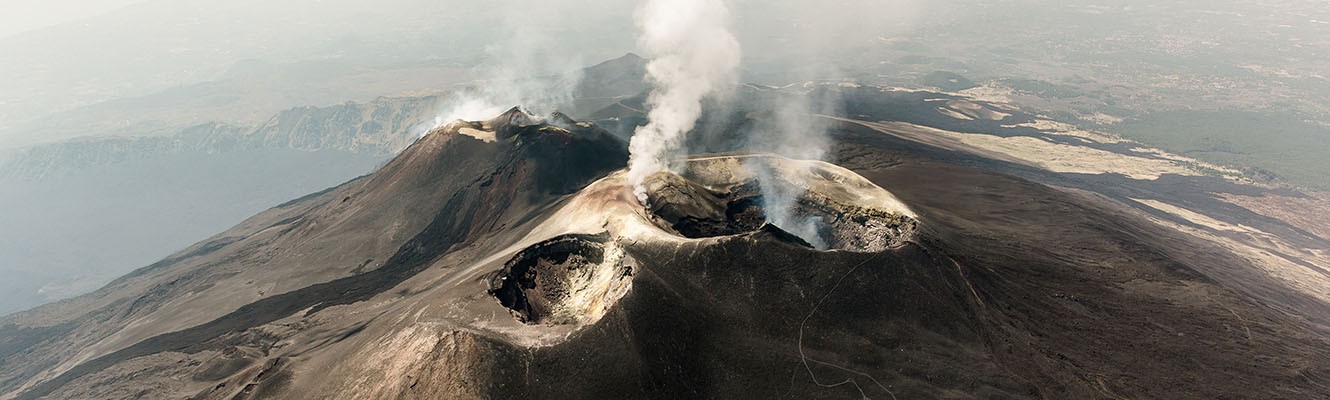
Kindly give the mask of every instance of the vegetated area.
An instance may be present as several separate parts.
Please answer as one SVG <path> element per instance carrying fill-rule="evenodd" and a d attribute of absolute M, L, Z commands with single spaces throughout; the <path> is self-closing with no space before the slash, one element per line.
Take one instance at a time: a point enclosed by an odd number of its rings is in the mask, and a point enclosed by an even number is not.
<path fill-rule="evenodd" d="M 1309 122 L 1296 114 L 1246 111 L 1199 111 L 1179 110 L 1146 114 L 1111 125 L 1108 129 L 1125 137 L 1204 161 L 1240 169 L 1247 177 L 1260 182 L 1275 182 L 1280 181 L 1318 191 L 1330 191 L 1330 128 Z"/>

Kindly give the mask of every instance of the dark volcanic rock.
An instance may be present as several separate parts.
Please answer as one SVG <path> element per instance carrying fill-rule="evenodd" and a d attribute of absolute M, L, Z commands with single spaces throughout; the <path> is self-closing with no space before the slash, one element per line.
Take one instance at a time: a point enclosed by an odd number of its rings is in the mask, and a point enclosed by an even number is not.
<path fill-rule="evenodd" d="M 521 128 L 533 125 L 537 125 L 538 121 L 532 116 L 524 111 L 519 107 L 514 107 L 488 122 L 495 133 L 497 138 L 501 140 L 506 140 L 517 134 Z"/>
<path fill-rule="evenodd" d="M 635 261 L 621 252 L 614 243 L 609 243 L 607 234 L 595 235 L 565 235 L 539 243 L 521 251 L 491 280 L 490 294 L 494 296 L 519 319 L 527 323 L 574 323 L 589 316 L 598 317 L 626 293 L 630 285 Z M 576 298 L 594 297 L 596 303 L 590 309 L 584 304 L 572 304 Z M 597 284 L 597 280 L 606 280 L 600 288 L 590 287 Z"/>
<path fill-rule="evenodd" d="M 450 125 L 427 135 L 374 174 L 272 210 L 88 296 L 6 319 L 0 326 L 0 394 L 23 398 L 531 398 L 1325 398 L 1330 367 L 1330 340 L 1307 325 L 1205 274 L 1217 268 L 1250 271 L 1251 263 L 1205 241 L 1066 191 L 933 158 L 940 153 L 873 133 L 839 127 L 834 155 L 842 166 L 798 164 L 835 179 L 804 182 L 792 209 L 822 222 L 822 236 L 834 249 L 823 252 L 765 221 L 770 201 L 739 173 L 744 162 L 788 163 L 755 155 L 694 158 L 687 173 L 653 176 L 650 209 L 640 207 L 617 171 L 627 159 L 622 142 L 591 124 L 534 122 L 518 110 L 498 120 Z M 1252 272 L 1245 281 L 1271 291 L 1286 283 Z M 1288 295 L 1310 309 L 1326 305 Z"/>
<path fill-rule="evenodd" d="M 755 231 L 768 224 L 768 201 L 760 190 L 758 181 L 727 182 L 714 189 L 675 173 L 661 172 L 648 177 L 644 184 L 648 197 L 648 208 L 655 224 L 689 238 L 715 237 Z M 789 208 L 791 215 L 816 221 L 818 238 L 831 249 L 867 252 L 875 252 L 901 246 L 913 238 L 917 229 L 917 221 L 905 215 L 847 204 L 811 190 L 799 188 L 796 201 Z M 767 226 L 788 234 L 784 229 Z M 799 243 L 807 243 L 806 239 L 798 239 Z"/>

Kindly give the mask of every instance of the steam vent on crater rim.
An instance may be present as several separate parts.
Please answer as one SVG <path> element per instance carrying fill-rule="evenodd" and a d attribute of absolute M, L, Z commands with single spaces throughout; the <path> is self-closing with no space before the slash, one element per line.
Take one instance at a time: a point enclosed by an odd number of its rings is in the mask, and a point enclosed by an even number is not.
<path fill-rule="evenodd" d="M 1234 261 L 1196 253 L 1194 242 L 1046 186 L 951 163 L 937 153 L 852 124 L 834 125 L 834 164 L 759 154 L 712 154 L 678 161 L 676 170 L 646 177 L 644 205 L 626 181 L 627 144 L 595 124 L 558 114 L 543 120 L 515 108 L 489 121 L 455 121 L 430 132 L 374 173 L 262 212 L 233 228 L 79 298 L 10 316 L 0 327 L 0 398 L 569 398 L 1312 398 L 1329 373 L 1325 342 L 1271 310 L 1241 298 L 1187 266 L 1194 259 L 1221 266 Z M 1189 379 L 1169 379 L 1167 371 L 1188 371 Z"/>
<path fill-rule="evenodd" d="M 594 322 L 629 290 L 636 260 L 624 249 L 652 244 L 705 246 L 726 239 L 756 240 L 760 237 L 811 248 L 808 241 L 767 222 L 767 201 L 757 176 L 761 170 L 775 178 L 766 184 L 794 194 L 788 212 L 812 225 L 811 239 L 828 245 L 831 249 L 858 252 L 879 252 L 904 245 L 914 234 L 916 223 L 911 212 L 888 192 L 852 172 L 824 162 L 791 160 L 772 155 L 730 155 L 688 159 L 684 173 L 658 172 L 645 181 L 649 206 L 642 210 L 624 179 L 624 171 L 616 171 L 571 198 L 569 205 L 555 213 L 558 217 L 537 227 L 537 231 L 556 232 L 560 234 L 519 251 L 492 280 L 491 293 L 522 322 L 558 324 Z M 566 227 L 569 222 L 580 226 Z"/>

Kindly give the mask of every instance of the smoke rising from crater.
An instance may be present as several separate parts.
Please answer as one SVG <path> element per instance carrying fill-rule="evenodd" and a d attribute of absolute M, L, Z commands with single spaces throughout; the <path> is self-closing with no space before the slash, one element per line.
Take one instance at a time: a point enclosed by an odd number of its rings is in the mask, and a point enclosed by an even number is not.
<path fill-rule="evenodd" d="M 655 87 L 648 98 L 648 123 L 636 130 L 631 140 L 628 179 L 640 201 L 645 203 L 647 198 L 641 183 L 652 173 L 671 169 L 671 161 L 682 154 L 686 133 L 693 129 L 702 112 L 702 100 L 732 82 L 740 60 L 740 45 L 729 29 L 730 12 L 722 0 L 648 0 L 637 12 L 637 23 L 641 34 L 639 45 L 652 60 L 647 66 L 647 76 Z"/>
<path fill-rule="evenodd" d="M 583 68 L 592 62 L 621 54 L 632 43 L 630 39 L 606 39 L 605 36 L 622 36 L 617 32 L 627 32 L 631 24 L 619 21 L 631 12 L 633 6 L 617 0 L 585 0 L 573 5 L 563 1 L 513 0 L 504 3 L 502 10 L 492 14 L 491 25 L 478 36 L 486 38 L 480 60 L 470 71 L 476 80 L 450 90 L 440 102 L 436 116 L 414 128 L 421 136 L 440 126 L 459 119 L 470 121 L 490 119 L 517 105 L 539 117 L 547 117 L 559 108 L 571 104 L 583 80 Z"/>
<path fill-rule="evenodd" d="M 795 159 L 827 161 L 831 142 L 828 122 L 816 114 L 836 114 L 840 99 L 833 96 L 832 92 L 819 89 L 819 85 L 811 82 L 802 86 L 787 88 L 776 94 L 776 101 L 768 107 L 769 117 L 761 119 L 747 136 L 746 150 L 755 152 L 772 153 Z M 747 164 L 756 174 L 762 193 L 768 222 L 798 236 L 819 250 L 828 248 L 821 232 L 826 229 L 820 217 L 799 213 L 799 201 L 804 195 L 805 182 L 802 173 L 788 174 L 782 179 L 767 163 Z"/>
<path fill-rule="evenodd" d="M 575 91 L 582 78 L 580 67 L 585 63 L 577 53 L 556 53 L 535 50 L 549 44 L 549 37 L 529 29 L 514 29 L 501 43 L 485 48 L 493 61 L 476 67 L 482 71 L 483 79 L 470 86 L 456 89 L 445 97 L 435 118 L 419 130 L 422 136 L 435 128 L 456 120 L 484 120 L 492 118 L 514 106 L 520 106 L 537 116 L 544 117 L 553 113 L 558 106 L 571 102 Z"/>

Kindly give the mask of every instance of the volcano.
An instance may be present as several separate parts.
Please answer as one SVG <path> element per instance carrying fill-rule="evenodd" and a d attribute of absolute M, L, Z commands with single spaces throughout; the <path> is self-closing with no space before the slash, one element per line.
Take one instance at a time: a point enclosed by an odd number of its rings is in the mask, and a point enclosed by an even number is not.
<path fill-rule="evenodd" d="M 772 154 L 718 153 L 677 160 L 675 170 L 648 177 L 644 205 L 625 181 L 626 144 L 603 128 L 560 115 L 542 119 L 515 108 L 489 121 L 456 121 L 431 131 L 373 174 L 288 202 L 85 296 L 6 317 L 0 324 L 0 391 L 5 398 L 970 398 L 1314 398 L 1330 394 L 1330 345 L 1322 334 L 1191 267 L 1193 262 L 1240 264 L 1239 260 L 1212 255 L 1209 245 L 1069 192 L 929 156 L 847 124 L 831 162 L 786 159 Z M 808 227 L 804 230 L 772 217 L 779 212 Z"/>

